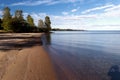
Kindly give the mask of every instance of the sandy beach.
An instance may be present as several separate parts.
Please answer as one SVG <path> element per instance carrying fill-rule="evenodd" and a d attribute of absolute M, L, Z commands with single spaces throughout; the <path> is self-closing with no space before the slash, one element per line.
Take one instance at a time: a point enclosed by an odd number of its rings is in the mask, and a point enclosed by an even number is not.
<path fill-rule="evenodd" d="M 53 66 L 51 62 L 51 60 L 47 53 L 42 46 L 42 43 L 40 39 L 41 33 L 9 33 L 0 34 L 0 80 L 57 80 L 56 77 Z"/>

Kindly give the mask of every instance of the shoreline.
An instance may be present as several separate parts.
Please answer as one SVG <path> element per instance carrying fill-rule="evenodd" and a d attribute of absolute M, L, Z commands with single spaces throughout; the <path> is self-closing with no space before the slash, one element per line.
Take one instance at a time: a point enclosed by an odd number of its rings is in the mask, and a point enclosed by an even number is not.
<path fill-rule="evenodd" d="M 10 33 L 12 34 L 7 33 L 5 34 L 0 34 L 0 39 L 1 37 L 0 44 L 1 42 L 0 51 L 0 80 L 57 80 L 55 72 L 51 61 L 50 57 L 43 47 L 40 38 L 41 37 L 43 33 Z"/>

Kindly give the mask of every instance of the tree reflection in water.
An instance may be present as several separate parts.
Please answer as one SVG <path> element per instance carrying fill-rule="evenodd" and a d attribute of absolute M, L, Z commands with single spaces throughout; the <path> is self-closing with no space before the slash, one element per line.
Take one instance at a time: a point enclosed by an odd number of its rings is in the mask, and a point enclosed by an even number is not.
<path fill-rule="evenodd" d="M 47 33 L 43 35 L 42 38 L 41 38 L 44 46 L 47 45 L 51 45 L 51 37 L 50 33 Z"/>

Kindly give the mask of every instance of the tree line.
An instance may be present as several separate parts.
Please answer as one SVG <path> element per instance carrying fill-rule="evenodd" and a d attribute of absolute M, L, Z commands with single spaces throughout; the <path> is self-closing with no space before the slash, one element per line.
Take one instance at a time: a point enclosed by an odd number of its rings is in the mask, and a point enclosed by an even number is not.
<path fill-rule="evenodd" d="M 38 23 L 38 26 L 35 26 L 34 21 L 34 20 L 31 15 L 28 15 L 26 19 L 26 21 L 23 16 L 23 11 L 21 10 L 17 10 L 16 9 L 15 14 L 13 17 L 10 12 L 10 8 L 9 7 L 5 7 L 3 10 L 3 15 L 1 19 L 0 17 L 0 30 L 3 30 L 9 32 L 49 32 L 51 29 L 51 24 L 50 17 L 48 16 L 45 17 L 45 21 L 44 21 L 40 19 Z"/>

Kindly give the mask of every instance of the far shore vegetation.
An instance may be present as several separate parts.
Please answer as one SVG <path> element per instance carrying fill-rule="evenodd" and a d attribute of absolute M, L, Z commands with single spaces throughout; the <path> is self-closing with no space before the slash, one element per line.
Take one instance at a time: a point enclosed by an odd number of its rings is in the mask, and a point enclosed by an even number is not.
<path fill-rule="evenodd" d="M 3 10 L 3 15 L 1 19 L 0 17 L 0 30 L 1 34 L 3 32 L 13 32 L 20 33 L 35 32 L 47 32 L 51 31 L 51 24 L 50 17 L 48 16 L 46 16 L 44 22 L 41 18 L 38 22 L 38 26 L 37 27 L 34 23 L 34 20 L 31 15 L 28 15 L 26 19 L 26 21 L 23 16 L 23 11 L 21 10 L 16 10 L 13 16 L 12 16 L 10 12 L 10 8 L 9 7 L 5 7 Z"/>
<path fill-rule="evenodd" d="M 52 31 L 84 31 L 86 30 L 82 30 L 74 29 L 63 29 L 57 28 L 53 28 Z"/>

